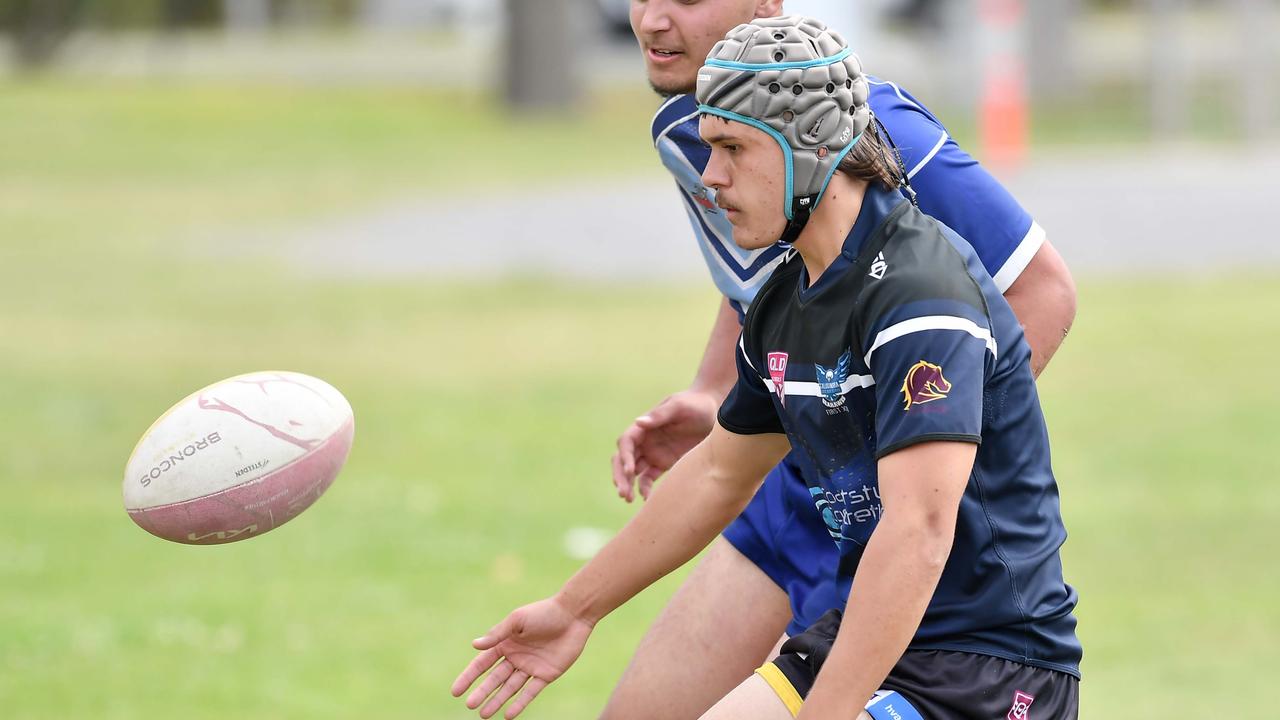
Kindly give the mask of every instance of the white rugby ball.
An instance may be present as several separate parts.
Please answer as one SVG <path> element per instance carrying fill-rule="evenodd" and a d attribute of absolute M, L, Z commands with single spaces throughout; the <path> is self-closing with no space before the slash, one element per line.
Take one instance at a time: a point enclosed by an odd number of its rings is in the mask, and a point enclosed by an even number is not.
<path fill-rule="evenodd" d="M 229 378 L 197 391 L 168 410 L 145 432 L 128 461 L 123 486 L 125 510 L 140 527 L 161 538 L 185 544 L 219 544 L 251 538 L 284 524 L 310 506 L 329 487 L 346 460 L 354 434 L 353 410 L 339 391 L 319 379 L 294 372 L 258 372 Z"/>

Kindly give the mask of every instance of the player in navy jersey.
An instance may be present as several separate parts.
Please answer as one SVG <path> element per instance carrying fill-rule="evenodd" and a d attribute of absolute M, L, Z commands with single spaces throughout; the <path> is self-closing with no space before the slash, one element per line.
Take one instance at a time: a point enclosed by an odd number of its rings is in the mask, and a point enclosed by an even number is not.
<path fill-rule="evenodd" d="M 518 609 L 474 643 L 481 652 L 453 685 L 459 695 L 491 666 L 494 670 L 467 700 L 487 717 L 513 696 L 510 718 L 577 659 L 595 623 L 640 590 L 694 555 L 743 508 L 772 464 L 792 449 L 839 559 L 833 577 L 842 594 L 828 611 L 781 647 L 781 653 L 703 715 L 704 720 L 808 718 L 1012 718 L 1077 716 L 1079 645 L 1074 632 L 1075 592 L 1064 583 L 1058 550 L 1065 538 L 1028 348 L 1015 316 L 970 246 L 899 193 L 895 160 L 866 106 L 867 85 L 855 56 L 817 21 L 784 16 L 738 27 L 714 49 L 697 80 L 701 134 L 713 149 L 702 179 L 717 192 L 738 246 L 749 250 L 770 247 L 781 238 L 792 244 L 748 311 L 737 352 L 738 381 L 719 411 L 719 424 L 681 460 L 638 515 L 552 598 Z M 700 676 L 697 652 L 683 666 L 692 683 Z M 722 620 L 712 622 L 724 636 L 743 629 Z"/>
<path fill-rule="evenodd" d="M 776 467 L 742 516 L 714 543 L 646 634 L 603 713 L 609 720 L 695 717 L 759 666 L 786 631 L 793 634 L 809 624 L 829 606 L 833 591 L 809 559 L 822 555 L 833 565 L 837 558 L 793 457 Z M 723 298 L 694 382 L 635 421 L 620 437 L 612 475 L 620 495 L 631 501 L 637 489 L 646 496 L 655 479 L 712 430 L 717 409 L 736 377 L 733 359 L 743 313 L 784 252 L 780 247 L 746 251 L 733 244 L 728 219 L 700 178 L 710 152 L 698 135 L 697 108 L 692 94 L 695 76 L 711 46 L 739 23 L 780 14 L 783 4 L 777 0 L 637 0 L 632 3 L 632 25 L 644 55 L 651 85 L 666 98 L 652 122 L 653 140 L 663 162 L 675 178 L 697 242 Z M 1075 314 L 1075 295 L 1069 272 L 1042 230 L 1008 192 L 952 140 L 944 127 L 916 98 L 894 83 L 869 77 L 869 104 L 898 146 L 922 209 L 958 231 L 971 244 L 1024 326 L 1032 351 L 1032 369 L 1038 373 L 1057 349 Z M 702 660 L 697 684 L 688 682 L 685 659 L 692 646 Z M 715 619 L 738 626 L 736 633 L 724 634 Z"/>

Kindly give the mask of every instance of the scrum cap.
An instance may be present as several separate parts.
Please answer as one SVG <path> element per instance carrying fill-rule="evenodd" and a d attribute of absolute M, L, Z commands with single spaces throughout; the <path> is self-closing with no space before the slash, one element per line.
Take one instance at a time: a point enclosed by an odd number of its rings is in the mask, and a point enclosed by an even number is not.
<path fill-rule="evenodd" d="M 841 159 L 854 147 L 872 119 L 867 102 L 868 86 L 860 62 L 840 36 L 816 19 L 796 16 L 757 19 L 737 27 L 713 47 L 697 78 L 696 95 L 701 112 L 754 126 L 770 135 L 781 146 L 786 166 L 786 201 L 783 208 L 789 222 L 782 241 L 793 241 L 820 200 Z"/>

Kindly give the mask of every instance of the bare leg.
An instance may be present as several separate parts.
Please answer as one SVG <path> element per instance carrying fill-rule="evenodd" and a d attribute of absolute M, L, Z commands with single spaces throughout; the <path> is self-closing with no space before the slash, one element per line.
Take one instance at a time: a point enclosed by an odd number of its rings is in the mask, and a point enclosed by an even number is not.
<path fill-rule="evenodd" d="M 753 674 L 706 712 L 700 720 L 790 720 L 794 717 L 792 712 L 772 687 L 761 676 Z M 867 713 L 863 712 L 858 715 L 858 720 L 872 720 Z"/>
<path fill-rule="evenodd" d="M 789 708 L 770 685 L 762 677 L 753 674 L 745 680 L 740 685 L 714 705 L 709 711 L 702 716 L 700 720 L 791 720 L 794 716 Z"/>
<path fill-rule="evenodd" d="M 766 662 L 792 615 L 788 599 L 783 590 L 725 539 L 718 538 L 645 635 L 601 716 L 602 720 L 694 720 Z"/>

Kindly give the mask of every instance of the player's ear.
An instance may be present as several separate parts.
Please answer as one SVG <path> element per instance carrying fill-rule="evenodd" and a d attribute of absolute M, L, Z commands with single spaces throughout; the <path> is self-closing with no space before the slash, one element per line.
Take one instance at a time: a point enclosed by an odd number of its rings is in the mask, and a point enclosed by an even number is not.
<path fill-rule="evenodd" d="M 776 17 L 782 13 L 783 0 L 757 0 L 755 11 L 755 18 L 765 18 Z"/>

